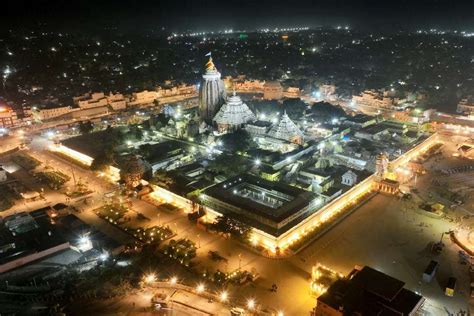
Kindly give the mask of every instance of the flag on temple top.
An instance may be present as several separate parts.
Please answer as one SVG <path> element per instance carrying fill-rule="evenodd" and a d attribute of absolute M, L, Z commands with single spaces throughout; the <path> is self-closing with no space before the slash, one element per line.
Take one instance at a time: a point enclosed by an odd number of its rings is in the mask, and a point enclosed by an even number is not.
<path fill-rule="evenodd" d="M 211 56 L 211 52 L 210 52 L 205 55 L 206 56 Z"/>

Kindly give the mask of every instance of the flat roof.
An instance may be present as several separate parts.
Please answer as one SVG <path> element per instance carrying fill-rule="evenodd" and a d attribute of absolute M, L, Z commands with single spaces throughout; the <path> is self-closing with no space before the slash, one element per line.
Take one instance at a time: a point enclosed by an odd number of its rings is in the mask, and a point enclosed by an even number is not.
<path fill-rule="evenodd" d="M 313 200 L 318 197 L 314 193 L 278 182 L 272 182 L 256 176 L 248 174 L 242 174 L 215 185 L 205 190 L 203 194 L 214 198 L 230 205 L 258 215 L 276 223 L 280 222 L 308 205 Z M 283 196 L 281 204 L 275 207 L 271 207 L 256 201 L 250 198 L 246 198 L 239 194 L 235 194 L 234 190 L 246 184 L 262 188 L 269 191 L 279 193 Z M 255 220 L 252 221 L 249 225 L 256 226 Z M 245 215 L 237 214 L 233 215 L 245 217 Z"/>
<path fill-rule="evenodd" d="M 328 291 L 319 297 L 318 301 L 330 306 L 337 310 L 342 306 L 348 314 L 357 313 L 361 313 L 365 315 L 409 315 L 424 300 L 422 296 L 404 288 L 404 282 L 385 274 L 370 267 L 365 266 L 362 270 L 351 273 L 351 277 L 339 280 L 331 285 Z"/>

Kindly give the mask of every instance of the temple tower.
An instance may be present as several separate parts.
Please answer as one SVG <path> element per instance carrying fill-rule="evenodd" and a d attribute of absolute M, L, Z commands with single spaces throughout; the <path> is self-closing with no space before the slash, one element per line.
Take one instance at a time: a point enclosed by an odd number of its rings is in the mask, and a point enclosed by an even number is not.
<path fill-rule="evenodd" d="M 199 91 L 199 106 L 201 123 L 202 121 L 209 125 L 213 125 L 213 119 L 225 101 L 226 97 L 224 82 L 221 79 L 221 74 L 217 70 L 213 62 L 212 57 L 209 53 L 209 60 L 206 64 L 206 70 L 202 79 Z"/>

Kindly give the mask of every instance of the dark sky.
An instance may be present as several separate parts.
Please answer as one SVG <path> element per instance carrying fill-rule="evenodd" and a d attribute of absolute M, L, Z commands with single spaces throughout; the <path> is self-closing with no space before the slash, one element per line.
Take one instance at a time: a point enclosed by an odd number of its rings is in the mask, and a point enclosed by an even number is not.
<path fill-rule="evenodd" d="M 13 26 L 34 25 L 39 22 L 46 23 L 53 27 L 90 28 L 108 26 L 115 26 L 134 29 L 165 26 L 173 30 L 215 30 L 227 27 L 251 29 L 269 26 L 316 26 L 349 25 L 356 28 L 391 29 L 436 27 L 453 29 L 474 30 L 474 0 L 382 0 L 378 1 L 360 0 L 285 0 L 257 0 L 251 1 L 217 0 L 145 0 L 141 1 L 109 0 L 82 1 L 68 0 L 1 0 L 0 4 L 1 24 Z"/>

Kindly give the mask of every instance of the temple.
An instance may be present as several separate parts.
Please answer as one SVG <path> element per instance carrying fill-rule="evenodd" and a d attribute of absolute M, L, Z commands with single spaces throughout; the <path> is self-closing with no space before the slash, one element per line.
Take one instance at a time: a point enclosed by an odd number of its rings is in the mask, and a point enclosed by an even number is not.
<path fill-rule="evenodd" d="M 281 117 L 280 121 L 272 127 L 268 133 L 268 136 L 298 144 L 303 144 L 303 133 L 298 127 L 289 117 L 285 111 Z"/>
<path fill-rule="evenodd" d="M 228 98 L 226 103 L 222 106 L 214 118 L 214 121 L 217 125 L 218 131 L 221 133 L 234 131 L 242 127 L 249 122 L 256 121 L 256 117 L 252 111 L 249 108 L 234 91 L 232 96 Z"/>
<path fill-rule="evenodd" d="M 214 64 L 211 56 L 210 55 L 209 60 L 206 64 L 206 71 L 203 75 L 203 78 L 200 85 L 199 96 L 199 103 L 200 117 L 201 121 L 209 125 L 212 125 L 214 117 L 224 103 L 226 98 L 225 88 L 224 83 L 221 79 L 221 74 L 217 70 Z"/>

